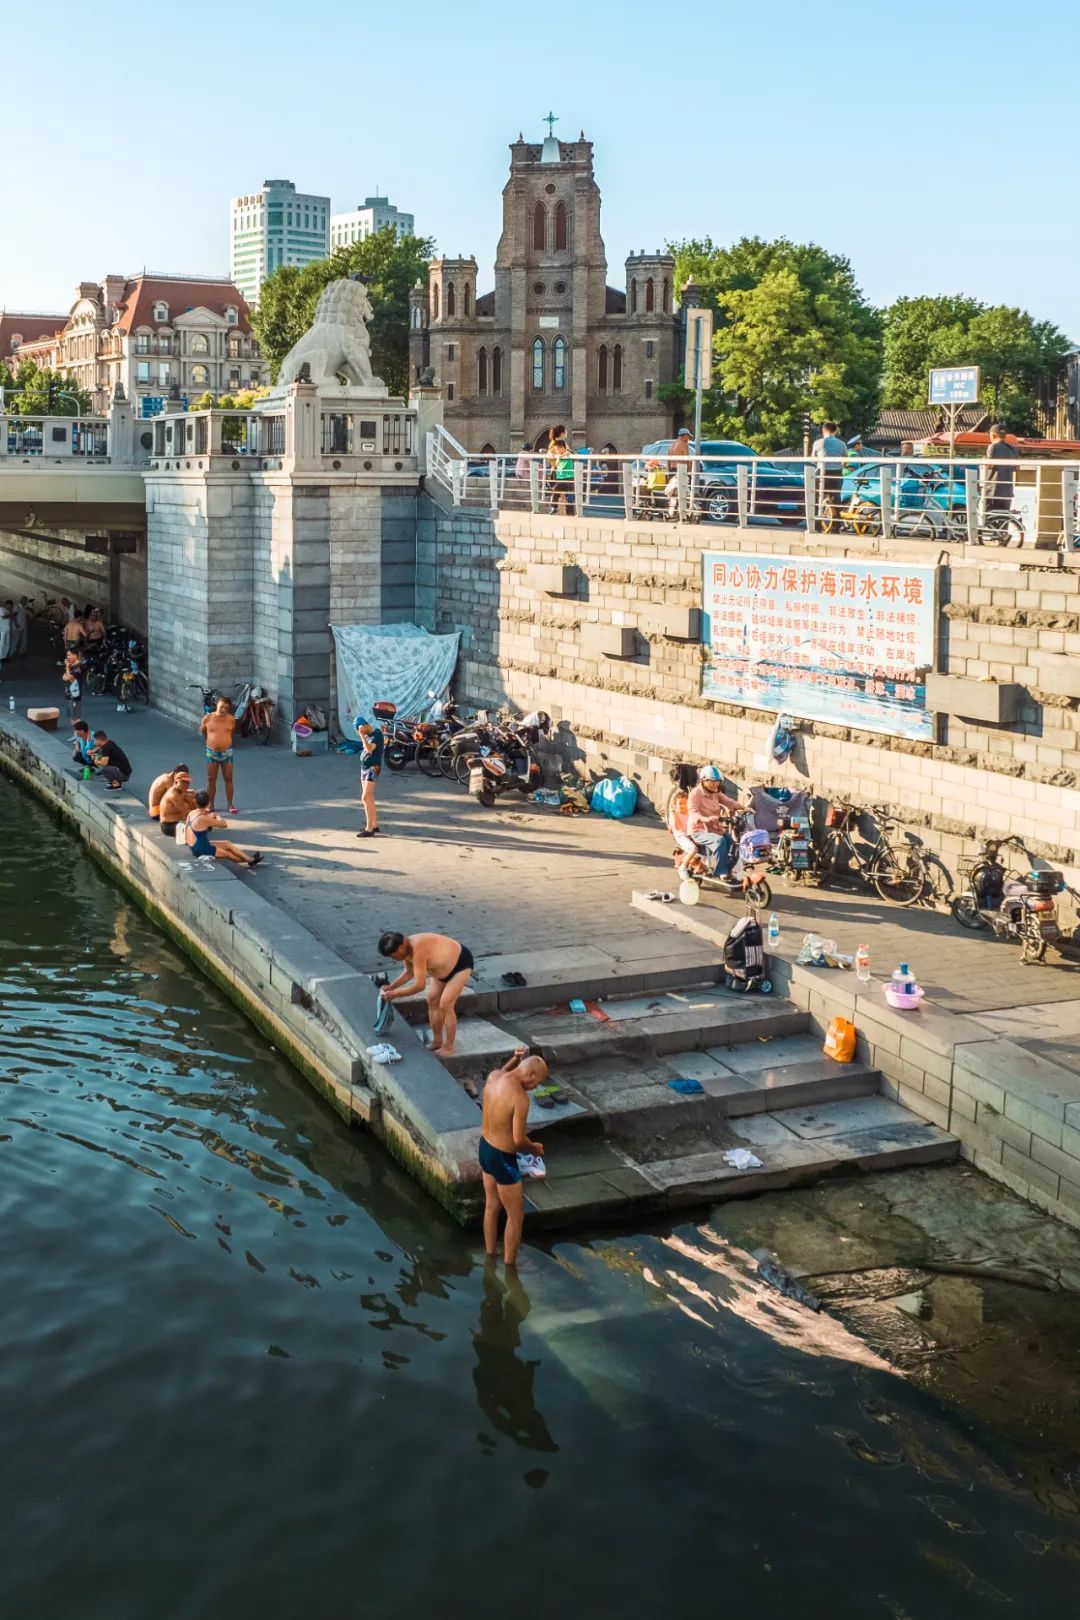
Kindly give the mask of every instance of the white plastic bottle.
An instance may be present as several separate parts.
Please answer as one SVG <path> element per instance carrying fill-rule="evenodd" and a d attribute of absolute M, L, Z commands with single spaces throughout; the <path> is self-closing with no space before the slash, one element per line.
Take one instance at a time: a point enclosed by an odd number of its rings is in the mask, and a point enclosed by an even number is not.
<path fill-rule="evenodd" d="M 9 695 L 9 711 L 14 712 L 16 707 L 14 695 Z"/>
<path fill-rule="evenodd" d="M 858 982 L 868 985 L 871 981 L 870 962 L 870 954 L 867 944 L 860 944 L 855 955 L 855 966 Z"/>
<path fill-rule="evenodd" d="M 780 927 L 777 915 L 774 911 L 770 916 L 768 924 L 767 935 L 770 946 L 774 946 L 778 943 L 780 935 Z"/>
<path fill-rule="evenodd" d="M 892 972 L 892 984 L 894 989 L 909 995 L 913 994 L 915 987 L 915 978 L 907 962 L 901 962 L 900 966 Z"/>

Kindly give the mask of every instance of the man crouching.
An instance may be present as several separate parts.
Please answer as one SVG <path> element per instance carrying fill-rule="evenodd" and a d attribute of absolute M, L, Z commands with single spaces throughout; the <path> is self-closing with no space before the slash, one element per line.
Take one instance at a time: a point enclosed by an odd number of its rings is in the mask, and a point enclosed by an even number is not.
<path fill-rule="evenodd" d="M 483 1092 L 482 1132 L 479 1145 L 479 1160 L 485 1192 L 484 1231 L 485 1250 L 490 1257 L 497 1254 L 499 1219 L 505 1209 L 504 1256 L 507 1266 L 515 1265 L 521 1238 L 524 1213 L 524 1195 L 521 1172 L 516 1161 L 518 1153 L 543 1154 L 543 1145 L 530 1140 L 526 1132 L 530 1093 L 547 1078 L 548 1067 L 542 1058 L 527 1055 L 527 1047 L 518 1047 L 505 1065 L 489 1074 Z"/>

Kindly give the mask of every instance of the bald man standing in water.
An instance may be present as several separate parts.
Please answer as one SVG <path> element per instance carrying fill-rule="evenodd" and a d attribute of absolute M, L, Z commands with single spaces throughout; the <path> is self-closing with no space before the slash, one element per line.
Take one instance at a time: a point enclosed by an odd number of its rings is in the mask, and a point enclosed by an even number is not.
<path fill-rule="evenodd" d="M 515 1265 L 522 1233 L 524 1210 L 524 1192 L 516 1155 L 522 1153 L 543 1154 L 543 1144 L 530 1140 L 526 1131 L 530 1093 L 548 1077 L 547 1065 L 542 1058 L 527 1055 L 527 1047 L 519 1047 L 505 1065 L 489 1074 L 483 1092 L 482 1132 L 479 1145 L 479 1160 L 485 1192 L 484 1231 L 485 1250 L 489 1256 L 496 1256 L 501 1213 L 505 1210 L 504 1255 L 507 1266 Z"/>

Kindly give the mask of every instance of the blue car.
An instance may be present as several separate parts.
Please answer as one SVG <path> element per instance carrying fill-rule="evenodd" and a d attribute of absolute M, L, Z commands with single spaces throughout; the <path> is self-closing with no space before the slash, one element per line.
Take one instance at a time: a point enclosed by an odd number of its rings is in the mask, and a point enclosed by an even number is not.
<path fill-rule="evenodd" d="M 947 511 L 966 510 L 966 486 L 963 469 L 953 469 L 951 475 L 947 466 L 927 461 L 914 464 L 909 461 L 903 463 L 901 478 L 895 477 L 901 470 L 900 463 L 879 460 L 855 463 L 845 470 L 842 485 L 842 504 L 845 511 L 860 503 L 880 508 L 880 468 L 891 466 L 894 470 L 894 486 L 899 492 L 898 508 L 918 511 L 932 507 Z"/>
<path fill-rule="evenodd" d="M 749 446 L 738 441 L 706 441 L 701 444 L 701 461 L 694 491 L 695 515 L 707 521 L 734 524 L 738 522 L 737 473 L 740 463 L 749 463 L 749 502 L 751 518 L 771 519 L 790 526 L 805 526 L 805 488 L 801 469 L 787 467 L 763 458 Z M 641 453 L 644 458 L 665 461 L 672 441 L 665 440 L 646 445 Z"/>

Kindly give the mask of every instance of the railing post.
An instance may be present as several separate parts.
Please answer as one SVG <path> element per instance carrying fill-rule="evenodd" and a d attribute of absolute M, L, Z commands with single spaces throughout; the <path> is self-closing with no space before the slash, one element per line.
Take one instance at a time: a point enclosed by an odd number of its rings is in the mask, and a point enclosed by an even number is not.
<path fill-rule="evenodd" d="M 736 468 L 737 514 L 739 527 L 748 527 L 749 519 L 749 471 L 745 462 L 740 462 Z"/>
<path fill-rule="evenodd" d="M 575 502 L 575 514 L 580 517 L 584 515 L 586 465 L 585 458 L 574 456 L 573 475 Z"/>
<path fill-rule="evenodd" d="M 964 469 L 965 499 L 967 532 L 967 542 L 972 545 L 977 544 L 983 515 L 981 510 L 982 496 L 977 468 L 967 465 Z M 951 497 L 951 478 L 950 480 L 950 499 Z"/>
<path fill-rule="evenodd" d="M 6 414 L 0 416 L 0 458 L 7 456 L 8 452 L 8 444 L 9 418 Z"/>
<path fill-rule="evenodd" d="M 803 463 L 803 475 L 805 510 L 805 524 L 807 532 L 812 533 L 817 531 L 817 488 L 816 469 L 814 463 Z"/>
<path fill-rule="evenodd" d="M 464 498 L 467 467 L 467 462 L 456 460 L 450 465 L 452 499 L 454 506 L 464 506 Z"/>
<path fill-rule="evenodd" d="M 211 455 L 222 454 L 223 427 L 224 416 L 215 410 L 211 410 L 209 418 L 210 427 L 208 449 Z"/>
<path fill-rule="evenodd" d="M 893 468 L 883 463 L 880 468 L 880 514 L 881 536 L 885 539 L 891 538 L 893 530 L 892 500 L 893 496 Z"/>
<path fill-rule="evenodd" d="M 539 458 L 534 456 L 529 461 L 530 508 L 533 514 L 539 514 L 541 502 L 541 470 Z"/>
<path fill-rule="evenodd" d="M 634 506 L 634 467 L 632 459 L 627 459 L 621 462 L 620 467 L 624 506 L 624 520 L 629 521 L 632 517 Z"/>
<path fill-rule="evenodd" d="M 1075 467 L 1063 469 L 1061 485 L 1062 493 L 1062 547 L 1068 552 L 1075 550 L 1080 540 L 1080 514 L 1077 510 L 1077 504 L 1080 497 L 1080 472 Z M 0 427 L 0 441 L 5 436 Z"/>
<path fill-rule="evenodd" d="M 690 509 L 689 466 L 685 460 L 680 460 L 676 469 L 677 491 L 678 515 L 680 522 L 686 521 Z"/>

